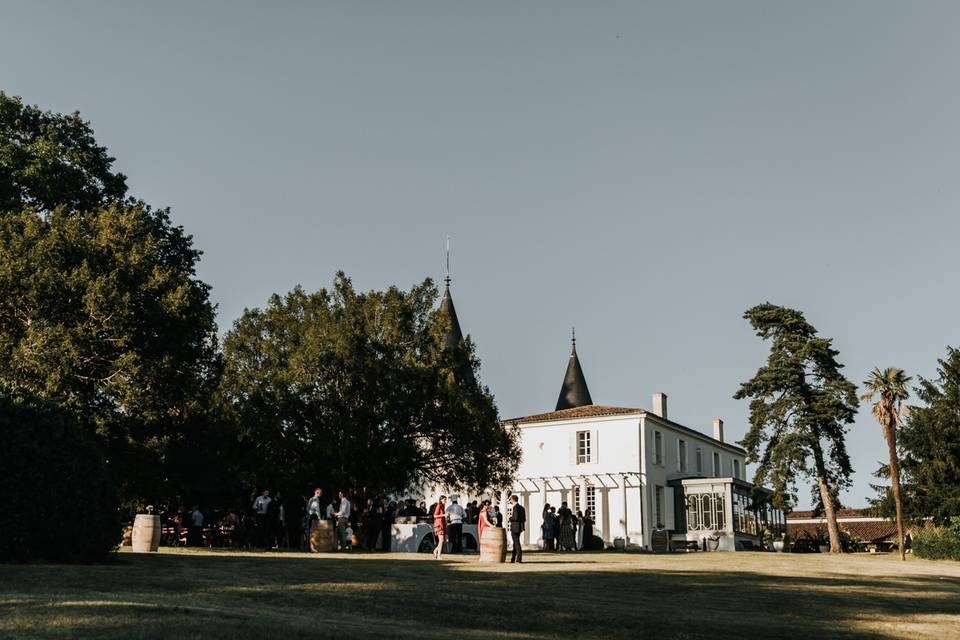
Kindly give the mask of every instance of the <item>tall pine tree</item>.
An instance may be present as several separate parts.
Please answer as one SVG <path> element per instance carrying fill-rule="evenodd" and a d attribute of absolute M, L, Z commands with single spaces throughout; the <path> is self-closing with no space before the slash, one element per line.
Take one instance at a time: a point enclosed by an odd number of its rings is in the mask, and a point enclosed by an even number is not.
<path fill-rule="evenodd" d="M 773 485 L 775 505 L 788 509 L 796 500 L 796 481 L 808 478 L 815 480 L 814 493 L 825 511 L 832 553 L 840 553 L 842 549 L 836 517 L 837 497 L 840 489 L 849 486 L 852 470 L 845 444 L 847 426 L 853 422 L 858 405 L 855 386 L 842 375 L 831 340 L 818 336 L 815 328 L 796 310 L 765 303 L 748 310 L 744 315 L 761 339 L 772 341 L 766 366 L 760 368 L 753 378 L 743 383 L 734 397 L 738 399 L 750 398 L 750 430 L 740 443 L 748 451 L 748 461 L 759 463 L 754 483 Z"/>

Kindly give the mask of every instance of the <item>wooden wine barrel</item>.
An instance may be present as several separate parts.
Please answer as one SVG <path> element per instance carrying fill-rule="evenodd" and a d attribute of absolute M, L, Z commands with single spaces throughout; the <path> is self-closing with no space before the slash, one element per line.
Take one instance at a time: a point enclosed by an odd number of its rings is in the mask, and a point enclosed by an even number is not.
<path fill-rule="evenodd" d="M 312 522 L 310 534 L 310 550 L 315 553 L 336 551 L 336 531 L 332 524 L 326 520 L 317 520 Z"/>
<path fill-rule="evenodd" d="M 506 541 L 506 532 L 504 528 L 496 527 L 485 527 L 480 543 L 480 562 L 485 563 L 504 563 L 506 559 L 507 548 Z"/>
<path fill-rule="evenodd" d="M 138 514 L 135 518 L 131 539 L 132 552 L 157 552 L 159 547 L 161 535 L 161 530 L 160 517 L 155 515 L 143 514 Z"/>

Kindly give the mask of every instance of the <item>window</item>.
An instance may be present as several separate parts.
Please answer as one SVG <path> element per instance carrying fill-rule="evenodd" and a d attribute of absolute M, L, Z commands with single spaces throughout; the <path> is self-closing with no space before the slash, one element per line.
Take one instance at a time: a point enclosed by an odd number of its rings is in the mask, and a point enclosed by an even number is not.
<path fill-rule="evenodd" d="M 714 495 L 714 511 L 715 515 L 714 522 L 714 529 L 719 531 L 726 530 L 725 525 L 725 504 L 724 495 L 718 493 Z"/>
<path fill-rule="evenodd" d="M 576 484 L 572 490 L 571 508 L 573 512 L 583 511 L 585 515 L 587 508 L 596 518 L 596 491 L 594 486 L 588 484 L 585 488 L 585 500 L 581 502 L 580 487 Z"/>
<path fill-rule="evenodd" d="M 687 458 L 686 443 L 682 438 L 678 442 L 678 455 L 679 459 L 678 468 L 680 472 L 687 472 Z"/>
<path fill-rule="evenodd" d="M 702 469 L 702 450 L 700 447 L 696 447 L 695 456 L 696 474 L 702 474 L 703 470 Z"/>
<path fill-rule="evenodd" d="M 751 496 L 749 490 L 739 487 L 734 487 L 733 492 L 733 523 L 735 531 L 752 535 L 760 535 L 758 508 L 752 504 Z"/>
<path fill-rule="evenodd" d="M 656 522 L 655 529 L 664 529 L 664 487 L 657 485 L 655 488 L 655 518 Z"/>
<path fill-rule="evenodd" d="M 714 514 L 715 494 L 704 494 L 700 496 L 700 502 L 699 506 L 701 513 L 702 529 L 714 529 Z"/>
<path fill-rule="evenodd" d="M 687 496 L 687 531 L 700 530 L 723 530 L 724 495 L 720 493 L 706 493 L 704 494 L 693 494 Z"/>
<path fill-rule="evenodd" d="M 591 461 L 591 433 L 588 431 L 577 432 L 577 464 L 590 463 Z"/>
<path fill-rule="evenodd" d="M 699 508 L 699 496 L 695 495 L 687 496 L 687 513 L 686 518 L 687 530 L 690 531 L 698 530 L 702 528 L 701 515 Z"/>
<path fill-rule="evenodd" d="M 719 453 L 715 452 L 713 454 L 713 476 L 718 477 L 721 475 L 720 458 Z"/>
<path fill-rule="evenodd" d="M 739 479 L 741 471 L 740 461 L 734 458 L 733 463 L 733 477 Z"/>
<path fill-rule="evenodd" d="M 663 457 L 662 436 L 661 432 L 655 431 L 654 435 L 655 453 L 655 463 L 661 465 L 663 464 Z"/>

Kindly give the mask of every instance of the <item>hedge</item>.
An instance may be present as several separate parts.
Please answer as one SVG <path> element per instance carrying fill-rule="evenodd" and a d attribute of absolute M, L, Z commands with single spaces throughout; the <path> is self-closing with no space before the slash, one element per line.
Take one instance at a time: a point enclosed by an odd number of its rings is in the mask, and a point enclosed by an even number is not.
<path fill-rule="evenodd" d="M 99 448 L 80 421 L 47 404 L 0 389 L 0 467 L 3 471 L 4 503 L 0 513 L 0 562 L 17 561 L 90 562 L 102 560 L 119 542 L 121 530 L 119 521 L 117 492 Z"/>
<path fill-rule="evenodd" d="M 912 538 L 912 546 L 913 552 L 917 557 L 934 560 L 941 560 L 946 559 L 960 561 L 960 520 L 956 520 L 952 525 L 945 527 L 918 531 Z"/>

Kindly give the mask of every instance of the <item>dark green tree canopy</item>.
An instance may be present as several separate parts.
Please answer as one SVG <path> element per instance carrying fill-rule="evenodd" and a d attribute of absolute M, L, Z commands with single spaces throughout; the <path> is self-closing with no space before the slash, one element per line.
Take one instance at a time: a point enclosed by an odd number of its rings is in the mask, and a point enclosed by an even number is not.
<path fill-rule="evenodd" d="M 0 381 L 9 387 L 52 402 L 78 417 L 77 423 L 98 432 L 116 477 L 123 480 L 125 497 L 152 493 L 163 477 L 165 452 L 170 438 L 195 438 L 215 382 L 218 360 L 214 308 L 209 299 L 209 287 L 195 276 L 199 253 L 181 227 L 172 224 L 168 210 L 156 210 L 128 196 L 124 176 L 112 170 L 113 159 L 96 142 L 89 124 L 76 114 L 67 116 L 46 112 L 0 92 Z"/>
<path fill-rule="evenodd" d="M 74 215 L 59 207 L 44 218 L 29 209 L 0 217 L 0 379 L 43 398 L 49 398 L 82 415 L 103 420 L 119 416 L 157 422 L 184 412 L 196 395 L 214 360 L 216 344 L 214 314 L 207 285 L 195 279 L 194 268 L 199 255 L 181 229 L 170 224 L 167 211 L 152 211 L 143 205 L 115 206 Z"/>
<path fill-rule="evenodd" d="M 853 422 L 857 408 L 856 387 L 839 372 L 842 367 L 836 359 L 838 353 L 832 346 L 832 341 L 818 336 L 816 330 L 799 311 L 766 303 L 750 308 L 744 316 L 762 339 L 772 341 L 766 366 L 760 368 L 753 378 L 743 383 L 734 397 L 738 399 L 750 398 L 750 429 L 741 444 L 748 451 L 748 461 L 759 463 L 755 478 L 756 485 L 770 485 L 774 491 L 774 503 L 785 508 L 796 502 L 796 479 L 818 476 L 818 457 L 824 452 L 822 470 L 834 494 L 849 483 L 852 469 L 845 445 L 847 426 Z"/>
<path fill-rule="evenodd" d="M 488 487 L 504 483 L 518 464 L 519 452 L 514 436 L 500 424 L 492 396 L 463 373 L 465 365 L 477 373 L 478 363 L 468 340 L 453 350 L 441 348 L 441 340 L 450 319 L 433 310 L 438 290 L 429 280 L 404 292 L 396 288 L 360 293 L 341 272 L 331 289 L 309 294 L 298 287 L 283 297 L 274 295 L 265 309 L 246 310 L 225 339 L 221 398 L 238 423 L 242 439 L 252 444 L 258 484 L 306 487 L 318 484 L 368 493 L 402 490 L 417 482 L 437 482 L 452 486 Z"/>
<path fill-rule="evenodd" d="M 107 150 L 96 143 L 90 124 L 82 119 L 79 114 L 65 115 L 44 111 L 34 106 L 24 105 L 20 98 L 0 93 L 0 212 L 15 212 L 29 207 L 45 215 L 60 206 L 69 211 L 83 211 L 105 206 L 123 199 L 127 191 L 125 175 L 111 171 L 114 159 L 108 155 Z"/>
<path fill-rule="evenodd" d="M 937 379 L 920 378 L 915 396 L 924 404 L 910 407 L 909 418 L 899 431 L 898 441 L 905 519 L 917 521 L 931 516 L 937 523 L 947 523 L 960 519 L 960 350 L 948 346 L 947 356 L 939 361 Z M 887 487 L 877 487 L 881 492 L 881 498 L 875 503 L 884 515 L 893 515 L 894 506 Z M 889 467 L 883 464 L 877 475 L 889 478 Z"/>

